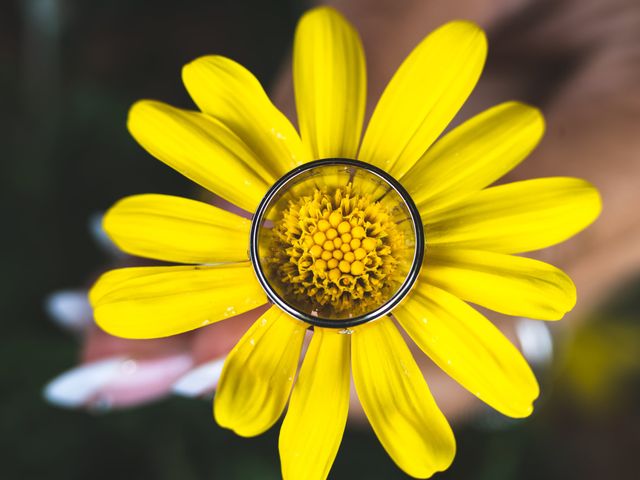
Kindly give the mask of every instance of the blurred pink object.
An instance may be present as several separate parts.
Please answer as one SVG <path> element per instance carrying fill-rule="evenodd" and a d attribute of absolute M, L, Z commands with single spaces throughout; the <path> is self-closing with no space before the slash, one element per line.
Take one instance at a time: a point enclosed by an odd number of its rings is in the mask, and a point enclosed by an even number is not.
<path fill-rule="evenodd" d="M 111 357 L 84 364 L 67 371 L 54 379 L 44 388 L 44 395 L 47 401 L 57 406 L 68 408 L 92 408 L 102 410 L 113 408 L 134 406 L 152 401 L 165 396 L 174 382 L 192 367 L 193 361 L 189 354 L 179 354 L 169 357 L 139 360 L 123 357 Z"/>

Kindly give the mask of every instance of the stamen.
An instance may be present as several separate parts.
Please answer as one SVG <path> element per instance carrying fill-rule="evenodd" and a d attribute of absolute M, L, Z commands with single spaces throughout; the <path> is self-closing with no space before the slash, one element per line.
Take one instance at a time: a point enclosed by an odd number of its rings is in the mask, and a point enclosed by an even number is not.
<path fill-rule="evenodd" d="M 398 270 L 398 260 L 404 254 L 405 244 L 404 234 L 393 220 L 390 213 L 378 202 L 356 192 L 352 185 L 329 190 L 316 189 L 310 194 L 289 202 L 280 219 L 276 220 L 269 258 L 270 277 L 278 281 L 282 290 L 297 301 L 309 305 L 309 310 L 330 317 L 336 313 L 362 314 L 380 305 L 395 292 L 404 277 Z"/>

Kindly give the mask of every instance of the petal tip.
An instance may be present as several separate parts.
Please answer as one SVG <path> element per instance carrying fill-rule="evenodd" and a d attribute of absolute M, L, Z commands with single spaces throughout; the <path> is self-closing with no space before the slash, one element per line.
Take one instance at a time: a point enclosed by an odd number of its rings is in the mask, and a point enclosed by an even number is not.
<path fill-rule="evenodd" d="M 407 474 L 415 478 L 424 479 L 430 478 L 437 473 L 445 471 L 451 466 L 455 458 L 457 450 L 456 440 L 451 430 L 447 445 L 442 446 L 442 451 L 439 452 L 440 456 L 428 464 L 418 464 L 411 466 L 407 466 L 401 467 Z"/>
<path fill-rule="evenodd" d="M 146 99 L 141 99 L 134 102 L 130 107 L 128 113 L 128 118 L 136 117 L 141 114 L 155 108 L 162 103 L 156 100 Z"/>
<path fill-rule="evenodd" d="M 506 416 L 510 418 L 519 419 L 523 419 L 529 417 L 533 413 L 534 409 L 533 403 L 532 402 L 509 411 L 500 412 Z"/>
<path fill-rule="evenodd" d="M 238 436 L 245 438 L 249 438 L 257 436 L 263 433 L 271 427 L 271 425 L 267 426 L 266 428 L 262 427 L 260 429 L 252 428 L 248 428 L 243 425 L 239 425 L 238 419 L 234 419 L 233 415 L 227 415 L 222 407 L 218 406 L 214 398 L 213 409 L 213 414 L 214 420 L 220 427 L 231 431 Z"/>
<path fill-rule="evenodd" d="M 517 101 L 507 102 L 520 110 L 526 111 L 529 115 L 529 121 L 531 125 L 535 126 L 544 131 L 546 127 L 545 117 L 539 107 L 523 102 Z"/>
<path fill-rule="evenodd" d="M 202 67 L 211 66 L 224 60 L 231 60 L 219 55 L 210 54 L 197 57 L 183 65 L 181 72 L 183 82 L 185 81 L 185 77 L 188 77 L 193 74 L 197 72 L 198 69 Z"/>
<path fill-rule="evenodd" d="M 536 106 L 517 100 L 511 100 L 499 105 L 498 107 L 502 106 L 505 111 L 510 111 L 513 113 L 519 113 L 518 117 L 520 118 L 522 123 L 530 128 L 533 136 L 537 137 L 538 141 L 542 138 L 546 129 L 546 121 L 543 112 Z"/>
<path fill-rule="evenodd" d="M 129 132 L 135 139 L 139 141 L 139 137 L 141 136 L 145 126 L 148 122 L 150 115 L 161 113 L 167 113 L 169 106 L 160 101 L 148 99 L 142 99 L 133 103 L 130 107 L 128 112 L 126 125 Z"/>
<path fill-rule="evenodd" d="M 464 19 L 457 19 L 444 24 L 436 30 L 449 31 L 456 31 L 456 34 L 463 36 L 477 36 L 477 40 L 479 44 L 484 45 L 485 49 L 487 48 L 488 44 L 487 35 L 483 28 L 476 23 L 472 21 Z"/>
<path fill-rule="evenodd" d="M 129 339 L 138 339 L 145 338 L 134 335 L 126 334 L 129 332 L 121 332 L 118 327 L 114 328 L 114 322 L 110 322 L 111 318 L 109 315 L 104 315 L 102 309 L 98 306 L 94 306 L 94 320 L 97 326 L 103 331 L 109 335 L 120 338 Z"/>
<path fill-rule="evenodd" d="M 591 220 L 587 225 L 593 223 L 600 215 L 602 211 L 603 207 L 603 201 L 602 196 L 598 188 L 590 182 L 586 180 L 583 180 L 586 190 L 590 197 L 590 203 L 587 208 L 589 208 L 591 215 L 590 214 Z"/>
<path fill-rule="evenodd" d="M 345 17 L 336 8 L 325 5 L 321 5 L 323 6 L 318 6 L 307 11 L 301 16 L 299 23 L 303 23 L 302 22 L 312 18 L 325 16 L 326 17 L 331 17 L 343 19 Z"/>

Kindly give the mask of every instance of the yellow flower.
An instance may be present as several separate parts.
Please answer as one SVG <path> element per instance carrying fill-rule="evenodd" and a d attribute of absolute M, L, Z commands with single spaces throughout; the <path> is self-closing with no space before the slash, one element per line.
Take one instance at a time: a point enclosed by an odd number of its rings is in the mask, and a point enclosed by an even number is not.
<path fill-rule="evenodd" d="M 544 178 L 488 187 L 525 158 L 543 135 L 544 121 L 537 109 L 517 102 L 500 103 L 438 138 L 471 92 L 481 73 L 487 50 L 485 35 L 476 25 L 461 21 L 448 23 L 427 36 L 405 60 L 385 90 L 360 142 L 365 109 L 366 79 L 364 53 L 357 31 L 339 14 L 330 8 L 317 8 L 302 17 L 294 37 L 293 74 L 300 135 L 270 101 L 256 78 L 239 64 L 220 56 L 201 57 L 183 68 L 183 82 L 200 111 L 181 110 L 156 101 L 140 101 L 132 107 L 127 125 L 133 136 L 151 154 L 210 191 L 249 212 L 259 212 L 252 221 L 199 201 L 163 195 L 140 195 L 122 199 L 107 214 L 103 223 L 110 236 L 127 253 L 185 265 L 119 269 L 103 274 L 90 293 L 97 323 L 107 332 L 127 338 L 152 338 L 179 334 L 275 302 L 247 332 L 227 358 L 213 406 L 217 423 L 243 436 L 257 436 L 278 421 L 291 394 L 279 441 L 284 478 L 326 478 L 338 449 L 347 418 L 351 372 L 360 402 L 378 438 L 397 465 L 411 476 L 425 478 L 450 466 L 455 453 L 455 439 L 395 323 L 442 369 L 491 407 L 510 417 L 527 417 L 539 392 L 536 379 L 517 349 L 481 314 L 466 302 L 510 315 L 557 321 L 576 304 L 575 286 L 565 273 L 546 263 L 513 254 L 536 250 L 564 241 L 590 224 L 601 211 L 599 194 L 587 181 L 571 178 Z M 313 339 L 297 373 L 304 336 L 313 323 Z"/>

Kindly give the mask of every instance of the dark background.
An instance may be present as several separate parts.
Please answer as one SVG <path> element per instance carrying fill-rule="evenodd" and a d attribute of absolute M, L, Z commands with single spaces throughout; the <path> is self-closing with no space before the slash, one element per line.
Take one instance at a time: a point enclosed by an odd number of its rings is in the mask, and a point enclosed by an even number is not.
<path fill-rule="evenodd" d="M 173 479 L 225 478 L 230 479 L 279 478 L 276 427 L 257 439 L 246 440 L 216 426 L 211 417 L 210 402 L 172 398 L 147 407 L 105 414 L 61 410 L 43 402 L 42 385 L 78 360 L 78 343 L 47 320 L 42 301 L 50 291 L 83 285 L 108 260 L 89 235 L 88 218 L 124 195 L 145 192 L 188 194 L 193 186 L 144 152 L 126 132 L 125 121 L 128 108 L 138 98 L 156 98 L 178 106 L 192 106 L 179 78 L 182 65 L 203 54 L 220 53 L 246 65 L 267 86 L 290 47 L 294 25 L 305 5 L 292 1 L 170 1 L 114 0 L 109 1 L 5 0 L 0 6 L 0 91 L 2 252 L 0 362 L 1 478 L 96 479 L 126 478 Z M 640 288 L 632 286 L 612 300 L 570 337 L 557 338 L 553 365 L 539 372 L 543 395 L 532 418 L 513 422 L 488 411 L 464 425 L 454 425 L 459 452 L 452 468 L 438 479 L 511 479 L 636 478 L 640 440 L 640 330 L 637 323 Z M 403 478 L 368 428 L 347 430 L 331 478 Z"/>

